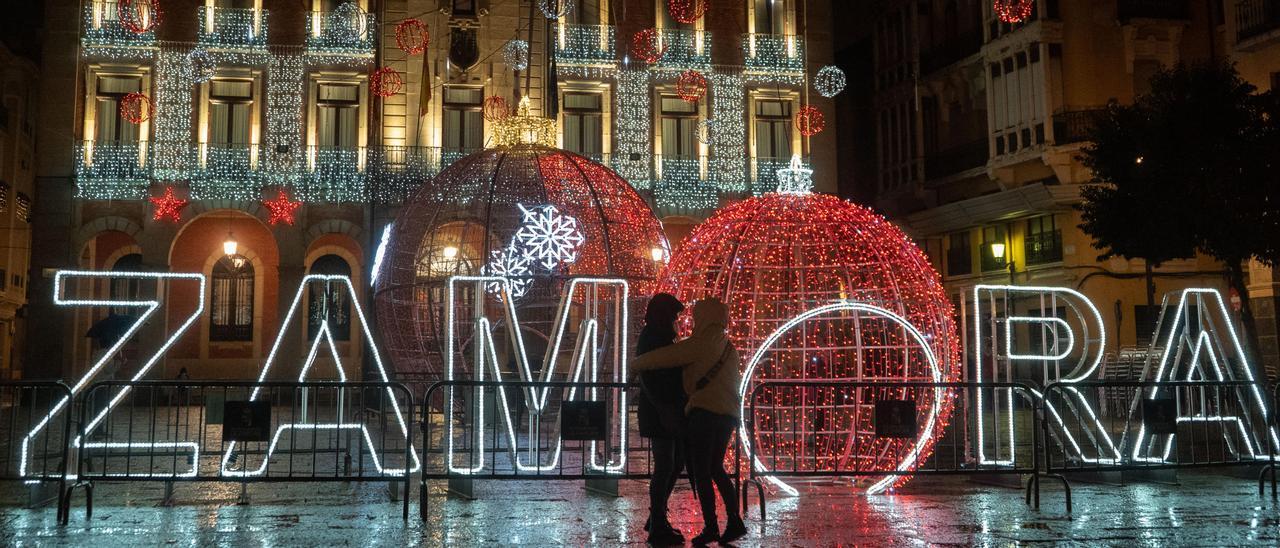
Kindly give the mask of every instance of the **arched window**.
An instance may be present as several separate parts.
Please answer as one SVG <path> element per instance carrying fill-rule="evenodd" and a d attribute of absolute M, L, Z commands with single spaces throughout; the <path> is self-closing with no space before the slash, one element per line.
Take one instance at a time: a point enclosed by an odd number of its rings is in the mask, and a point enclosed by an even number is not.
<path fill-rule="evenodd" d="M 140 295 L 140 278 L 116 278 L 111 281 L 109 300 L 138 300 Z M 111 267 L 112 272 L 136 272 L 141 270 L 142 264 L 142 256 L 136 253 L 121 256 Z M 111 314 L 136 315 L 140 309 L 136 307 L 113 307 Z"/>
<path fill-rule="evenodd" d="M 212 297 L 210 335 L 210 341 L 253 341 L 254 291 L 255 272 L 252 265 L 244 256 L 236 255 L 230 257 L 224 256 L 215 263 L 212 272 Z"/>
<path fill-rule="evenodd" d="M 351 296 L 344 283 L 340 281 L 314 282 L 309 283 L 308 341 L 316 337 L 323 322 L 328 321 L 331 334 L 335 341 L 349 341 L 351 328 Z M 317 274 L 351 276 L 351 267 L 342 257 L 332 254 L 327 254 L 316 259 L 310 266 L 309 274 Z"/>

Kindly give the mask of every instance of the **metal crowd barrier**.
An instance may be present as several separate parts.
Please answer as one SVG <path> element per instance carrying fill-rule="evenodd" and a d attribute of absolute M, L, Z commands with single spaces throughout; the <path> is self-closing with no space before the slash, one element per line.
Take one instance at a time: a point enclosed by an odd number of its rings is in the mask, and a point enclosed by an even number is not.
<path fill-rule="evenodd" d="M 0 381 L 0 445 L 0 481 L 37 485 L 56 483 L 57 517 L 59 523 L 67 523 L 62 500 L 66 492 L 70 454 L 68 441 L 72 432 L 71 389 L 59 381 Z M 62 413 L 51 413 L 58 407 Z"/>
<path fill-rule="evenodd" d="M 387 481 L 394 497 L 397 484 L 403 486 L 403 518 L 408 519 L 410 475 L 419 468 L 420 458 L 412 443 L 413 394 L 400 383 L 374 382 L 134 381 L 109 381 L 92 384 L 84 393 L 80 403 L 80 428 L 73 444 L 78 455 L 76 487 L 86 488 L 86 515 L 91 517 L 94 481 L 166 481 L 165 503 L 170 503 L 175 482 L 241 482 L 241 503 L 248 503 L 247 484 L 260 482 Z M 69 493 L 64 503 L 69 513 Z"/>
<path fill-rule="evenodd" d="M 1271 451 L 1268 455 L 1268 462 L 1262 469 L 1259 474 L 1258 485 L 1259 496 L 1263 496 L 1265 491 L 1266 479 L 1269 475 L 1271 490 L 1271 497 L 1274 501 L 1278 499 L 1277 485 L 1277 465 L 1275 452 Z M 1280 419 L 1277 412 L 1279 408 L 1276 406 L 1280 404 L 1280 382 L 1278 382 L 1272 387 L 1271 400 L 1271 407 L 1269 416 L 1271 428 L 1275 431 L 1280 432 Z"/>
<path fill-rule="evenodd" d="M 1273 463 L 1276 442 L 1274 413 L 1267 413 L 1262 406 L 1275 403 L 1274 397 L 1267 401 L 1263 385 L 1253 381 L 1087 381 L 1049 384 L 1040 401 L 1044 472 L 1061 478 L 1066 487 L 1066 511 L 1072 511 L 1068 475 L 1147 474 L 1180 469 L 1261 466 Z M 1098 413 L 1098 402 L 1103 396 L 1115 400 L 1118 392 L 1123 392 L 1121 400 L 1129 402 L 1125 407 L 1109 414 Z M 1259 475 L 1260 487 L 1266 470 L 1265 466 Z"/>
<path fill-rule="evenodd" d="M 1029 384 L 1017 382 L 799 381 L 768 380 L 755 383 L 748 395 L 745 422 L 747 435 L 746 458 L 750 460 L 749 482 L 760 486 L 762 479 L 783 485 L 785 481 L 835 477 L 852 478 L 869 488 L 886 489 L 898 483 L 894 478 L 915 475 L 1029 475 L 1025 493 L 1028 505 L 1043 474 L 1038 465 L 1039 429 L 1035 427 L 1038 394 Z M 949 420 L 942 420 L 940 406 L 952 408 Z M 1026 435 L 1007 436 L 1006 426 Z M 910 463 L 887 455 L 912 456 Z M 765 515 L 765 501 L 761 492 L 761 517 Z M 743 490 L 743 508 L 747 506 L 747 491 Z"/>

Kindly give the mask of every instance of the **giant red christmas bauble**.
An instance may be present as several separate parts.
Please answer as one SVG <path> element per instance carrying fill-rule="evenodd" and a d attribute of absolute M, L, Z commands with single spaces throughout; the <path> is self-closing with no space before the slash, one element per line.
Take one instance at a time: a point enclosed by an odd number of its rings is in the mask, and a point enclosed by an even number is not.
<path fill-rule="evenodd" d="M 750 396 L 756 384 L 765 379 L 819 381 L 956 381 L 960 371 L 960 343 L 951 306 L 938 275 L 923 252 L 896 225 L 863 207 L 832 196 L 805 192 L 802 187 L 749 199 L 726 206 L 696 228 L 674 254 L 660 280 L 658 290 L 671 292 L 686 303 L 708 296 L 720 297 L 731 309 L 730 333 L 747 368 L 770 334 L 784 327 L 785 331 L 761 353 L 753 371 L 744 371 L 744 422 L 750 418 Z M 949 390 L 921 388 L 765 388 L 756 396 L 755 433 L 747 440 L 764 467 L 801 471 L 859 470 L 908 471 L 925 462 L 953 411 L 953 397 Z M 880 438 L 875 435 L 873 413 L 877 399 L 915 400 L 918 412 L 919 439 Z M 864 303 L 898 316 L 904 323 L 882 313 L 842 309 L 793 323 L 789 320 L 821 306 L 839 302 Z M 907 479 L 903 477 L 872 477 L 860 483 L 877 492 Z"/>

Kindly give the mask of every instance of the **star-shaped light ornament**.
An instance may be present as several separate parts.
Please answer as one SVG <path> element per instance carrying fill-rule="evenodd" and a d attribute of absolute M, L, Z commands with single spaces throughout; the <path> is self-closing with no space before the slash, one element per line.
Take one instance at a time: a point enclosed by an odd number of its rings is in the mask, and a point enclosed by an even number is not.
<path fill-rule="evenodd" d="M 172 187 L 166 187 L 164 195 L 159 197 L 150 197 L 149 200 L 154 206 L 153 220 L 169 220 L 175 223 L 181 221 L 181 210 L 191 202 L 175 197 Z"/>
<path fill-rule="evenodd" d="M 273 200 L 268 200 L 261 202 L 268 208 L 269 212 L 268 221 L 272 226 L 282 221 L 289 225 L 293 225 L 295 221 L 295 212 L 301 205 L 301 201 L 290 201 L 284 190 L 280 190 L 277 198 Z"/>
<path fill-rule="evenodd" d="M 553 205 L 546 205 L 527 208 L 521 204 L 517 204 L 522 213 L 523 221 L 513 240 L 520 245 L 521 250 L 531 261 L 535 261 L 548 270 L 553 270 L 559 263 L 571 263 L 576 261 L 578 249 L 584 242 L 585 238 L 579 228 L 577 218 L 563 214 Z"/>
<path fill-rule="evenodd" d="M 807 194 L 812 192 L 813 186 L 812 176 L 813 170 L 803 166 L 799 155 L 793 155 L 789 167 L 780 169 L 776 172 L 778 181 L 777 192 L 787 194 Z"/>

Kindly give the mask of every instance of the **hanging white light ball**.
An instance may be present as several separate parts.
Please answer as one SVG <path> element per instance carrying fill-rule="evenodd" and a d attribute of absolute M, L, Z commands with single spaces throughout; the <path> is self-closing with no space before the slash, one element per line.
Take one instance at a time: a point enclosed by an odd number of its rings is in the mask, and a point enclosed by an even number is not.
<path fill-rule="evenodd" d="M 846 77 L 844 72 L 839 68 L 833 65 L 828 65 L 821 68 L 814 77 L 813 85 L 816 91 L 821 95 L 828 98 L 833 97 L 841 92 L 846 87 Z"/>
<path fill-rule="evenodd" d="M 716 126 L 716 121 L 713 119 L 704 119 L 697 122 L 696 132 L 695 134 L 698 141 L 703 144 L 709 145 L 713 144 L 715 137 L 714 133 Z"/>
<path fill-rule="evenodd" d="M 572 10 L 574 2 L 570 0 L 539 0 L 539 8 L 547 19 L 555 20 L 565 16 Z"/>
<path fill-rule="evenodd" d="M 516 39 L 508 42 L 504 48 L 503 57 L 505 64 L 510 68 L 517 71 L 525 70 L 528 66 L 528 60 L 529 48 L 528 43 L 524 40 Z"/>
<path fill-rule="evenodd" d="M 193 82 L 198 84 L 210 81 L 214 76 L 216 72 L 216 63 L 210 54 L 204 48 L 196 48 L 186 55 L 187 66 L 190 71 Z"/>

